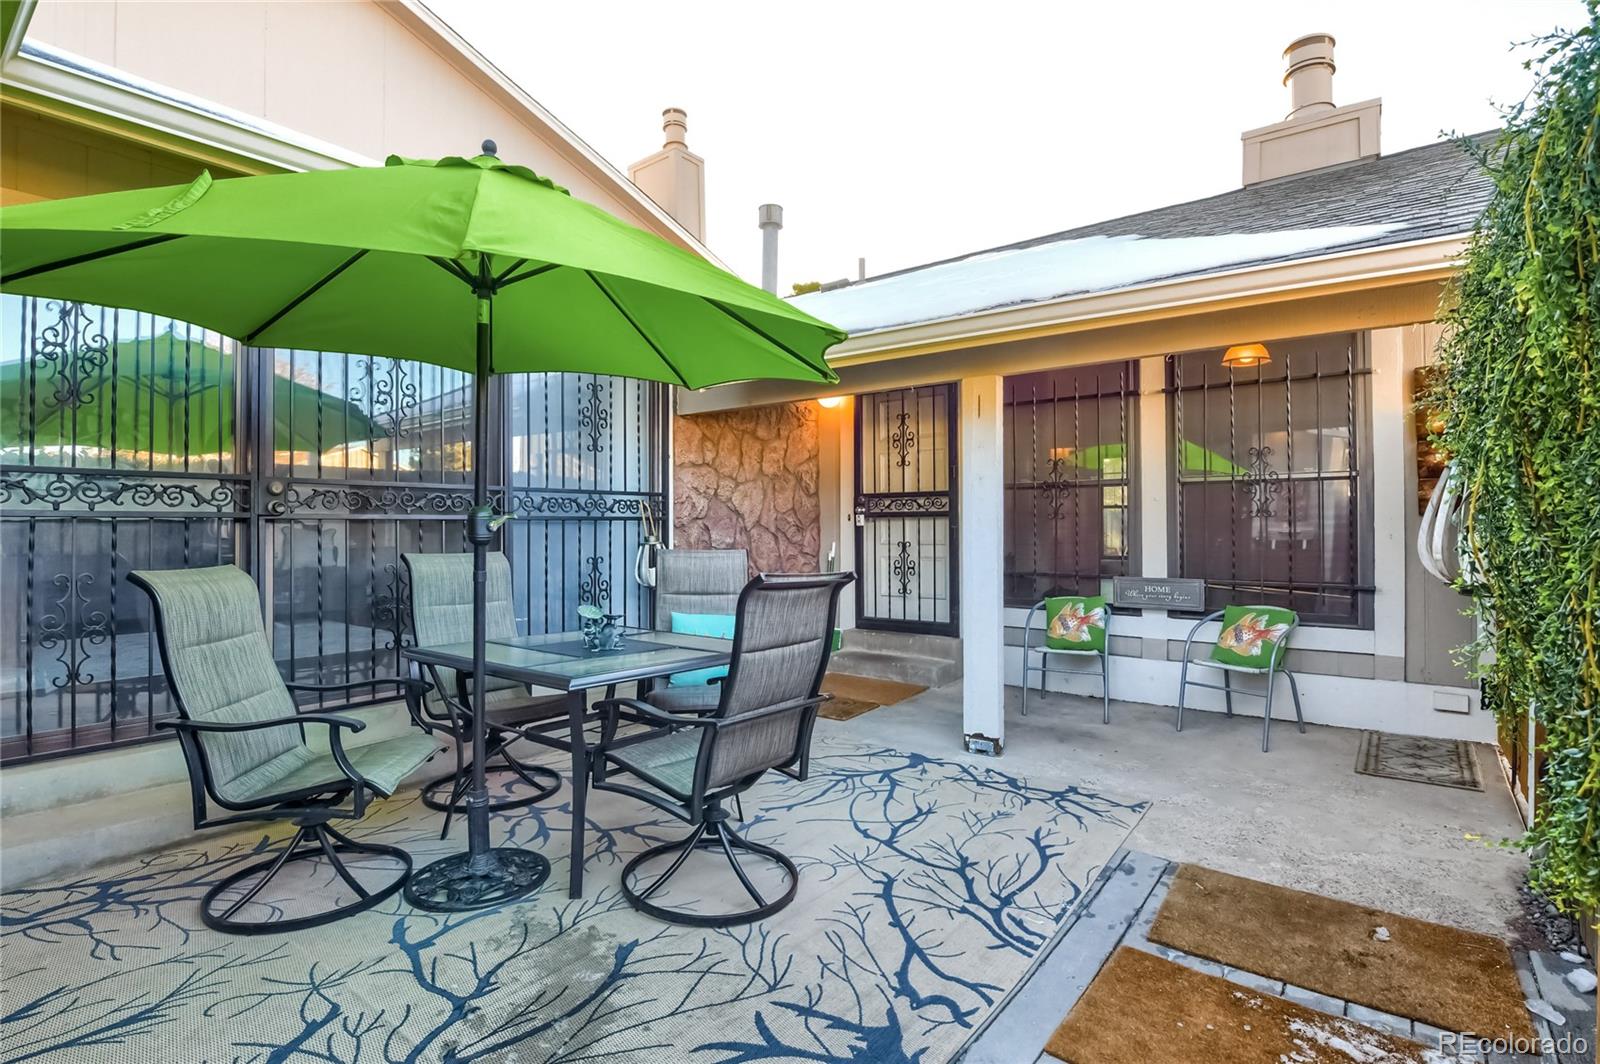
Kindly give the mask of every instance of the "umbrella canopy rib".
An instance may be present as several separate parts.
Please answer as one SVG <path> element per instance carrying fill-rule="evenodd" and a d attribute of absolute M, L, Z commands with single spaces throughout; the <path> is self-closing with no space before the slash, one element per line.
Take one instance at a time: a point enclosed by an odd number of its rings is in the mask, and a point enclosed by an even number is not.
<path fill-rule="evenodd" d="M 618 312 L 678 379 L 682 386 L 691 387 L 686 379 L 678 368 L 655 341 L 642 329 L 633 315 L 627 310 L 607 287 L 592 271 L 584 270 L 585 274 L 609 301 Z"/>
<path fill-rule="evenodd" d="M 497 290 L 519 282 L 539 276 L 557 268 L 557 264 L 550 263 L 516 274 L 507 278 L 505 273 L 501 274 L 502 279 L 497 282 L 496 286 Z"/>
<path fill-rule="evenodd" d="M 754 333 L 808 369 L 822 373 L 826 377 L 832 373 L 825 364 L 821 366 L 811 362 L 787 345 L 728 307 L 708 297 L 703 297 L 705 302 L 731 318 L 740 325 Z"/>
<path fill-rule="evenodd" d="M 0 277 L 0 286 L 7 285 L 29 278 L 54 271 L 88 263 L 179 239 L 186 234 L 164 234 L 110 248 L 105 248 L 28 268 Z"/>
<path fill-rule="evenodd" d="M 241 338 L 247 344 L 252 344 L 259 335 L 275 324 L 361 259 L 367 254 L 367 249 L 361 249 L 355 253 L 276 312 L 262 324 Z"/>

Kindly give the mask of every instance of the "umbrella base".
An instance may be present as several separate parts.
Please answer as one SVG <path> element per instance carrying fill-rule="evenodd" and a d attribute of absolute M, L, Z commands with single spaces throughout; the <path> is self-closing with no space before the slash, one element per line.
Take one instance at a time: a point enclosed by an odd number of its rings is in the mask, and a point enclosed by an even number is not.
<path fill-rule="evenodd" d="M 404 899 L 415 908 L 440 912 L 461 912 L 491 907 L 520 899 L 539 889 L 548 879 L 551 869 L 549 861 L 540 854 L 524 849 L 505 847 L 492 849 L 475 857 L 469 853 L 459 853 L 440 859 L 414 873 L 406 883 Z"/>

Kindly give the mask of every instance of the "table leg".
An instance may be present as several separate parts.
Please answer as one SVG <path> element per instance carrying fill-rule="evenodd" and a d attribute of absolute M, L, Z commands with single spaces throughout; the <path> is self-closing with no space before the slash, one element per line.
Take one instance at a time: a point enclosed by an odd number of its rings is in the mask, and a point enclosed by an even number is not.
<path fill-rule="evenodd" d="M 583 869 L 586 850 L 586 800 L 588 787 L 589 753 L 585 735 L 585 719 L 587 704 L 586 692 L 580 690 L 567 693 L 567 702 L 570 732 L 572 785 L 571 810 L 572 814 L 570 848 L 569 897 L 581 899 L 583 888 Z"/>

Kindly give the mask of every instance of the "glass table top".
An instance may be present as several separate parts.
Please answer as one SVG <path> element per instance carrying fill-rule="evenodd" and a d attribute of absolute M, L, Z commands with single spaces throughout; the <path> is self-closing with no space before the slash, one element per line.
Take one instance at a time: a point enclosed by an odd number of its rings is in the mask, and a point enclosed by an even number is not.
<path fill-rule="evenodd" d="M 732 640 L 673 633 L 625 629 L 619 650 L 591 651 L 584 649 L 580 632 L 564 632 L 488 641 L 485 650 L 486 664 L 491 674 L 564 690 L 576 690 L 727 664 L 732 650 Z M 471 668 L 472 649 L 469 641 L 452 644 L 405 648 L 404 655 L 418 661 L 465 671 Z"/>

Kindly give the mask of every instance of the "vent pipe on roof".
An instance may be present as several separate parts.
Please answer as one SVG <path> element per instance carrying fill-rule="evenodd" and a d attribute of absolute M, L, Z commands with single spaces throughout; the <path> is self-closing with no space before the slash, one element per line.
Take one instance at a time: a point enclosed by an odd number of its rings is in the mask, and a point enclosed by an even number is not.
<path fill-rule="evenodd" d="M 1295 120 L 1334 110 L 1332 80 L 1335 71 L 1334 54 L 1335 39 L 1328 33 L 1315 33 L 1298 38 L 1285 49 L 1284 55 L 1287 65 L 1282 82 L 1291 89 L 1292 107 L 1286 119 Z"/>
<path fill-rule="evenodd" d="M 762 288 L 773 295 L 777 293 L 777 272 L 778 234 L 783 225 L 781 205 L 768 203 L 758 207 L 758 223 L 763 235 L 762 240 Z"/>

